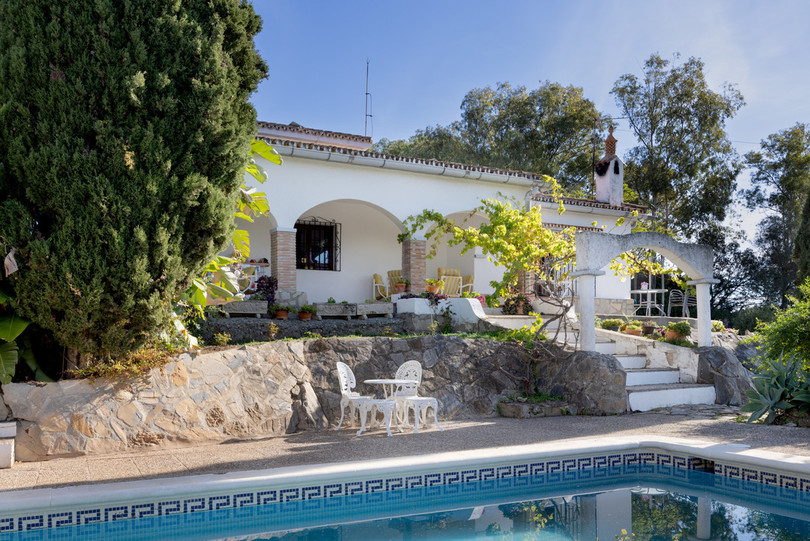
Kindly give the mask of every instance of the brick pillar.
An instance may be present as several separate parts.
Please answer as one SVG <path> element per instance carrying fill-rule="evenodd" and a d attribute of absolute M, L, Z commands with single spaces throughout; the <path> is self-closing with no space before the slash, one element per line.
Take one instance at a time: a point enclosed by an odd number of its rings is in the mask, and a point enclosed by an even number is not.
<path fill-rule="evenodd" d="M 278 228 L 270 231 L 271 251 L 271 259 L 270 259 L 272 275 L 278 279 L 278 290 L 285 291 L 293 292 L 297 290 L 296 277 L 296 264 L 295 260 L 296 250 L 296 229 Z"/>
<path fill-rule="evenodd" d="M 402 268 L 403 276 L 411 281 L 410 292 L 416 294 L 425 292 L 426 267 L 426 240 L 407 240 L 402 242 Z"/>
<path fill-rule="evenodd" d="M 536 275 L 534 272 L 520 271 L 518 274 L 518 279 L 517 288 L 519 294 L 529 297 L 535 297 L 535 287 Z"/>

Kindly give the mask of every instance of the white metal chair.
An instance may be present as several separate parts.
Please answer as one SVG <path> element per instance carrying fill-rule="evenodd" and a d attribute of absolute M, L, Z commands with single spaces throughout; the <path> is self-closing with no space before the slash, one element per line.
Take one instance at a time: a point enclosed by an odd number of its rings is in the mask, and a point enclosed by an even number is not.
<path fill-rule="evenodd" d="M 376 300 L 387 297 L 388 293 L 385 284 L 381 275 L 377 273 L 373 274 L 372 293 L 372 298 Z"/>
<path fill-rule="evenodd" d="M 339 429 L 343 422 L 346 408 L 350 407 L 350 422 L 354 424 L 355 412 L 360 411 L 361 429 L 357 432 L 357 436 L 365 431 L 367 415 L 372 413 L 372 419 L 376 419 L 377 411 L 382 411 L 384 415 L 384 421 L 388 436 L 392 436 L 390 427 L 396 404 L 394 400 L 375 399 L 369 396 L 363 396 L 352 390 L 356 385 L 356 379 L 350 367 L 341 361 L 336 363 L 341 393 L 341 418 L 335 430 Z"/>
<path fill-rule="evenodd" d="M 462 293 L 466 292 L 471 294 L 473 292 L 474 280 L 474 275 L 466 275 L 462 277 L 462 282 L 461 289 Z"/>
<path fill-rule="evenodd" d="M 667 317 L 670 317 L 671 313 L 671 308 L 674 306 L 680 306 L 682 311 L 682 317 L 690 317 L 691 313 L 689 309 L 694 306 L 697 311 L 697 301 L 696 296 L 685 294 L 679 290 L 674 289 L 669 292 L 669 297 L 667 305 Z"/>
<path fill-rule="evenodd" d="M 418 387 L 421 383 L 422 373 L 422 367 L 418 361 L 410 360 L 402 364 L 397 370 L 395 379 L 402 380 L 412 380 L 409 384 L 398 385 L 394 395 L 397 407 L 398 424 L 408 425 L 410 410 L 414 411 L 414 433 L 418 433 L 420 420 L 424 425 L 426 422 L 428 409 L 432 407 L 436 426 L 443 432 L 443 428 L 439 425 L 437 416 L 438 402 L 436 398 L 418 396 Z"/>

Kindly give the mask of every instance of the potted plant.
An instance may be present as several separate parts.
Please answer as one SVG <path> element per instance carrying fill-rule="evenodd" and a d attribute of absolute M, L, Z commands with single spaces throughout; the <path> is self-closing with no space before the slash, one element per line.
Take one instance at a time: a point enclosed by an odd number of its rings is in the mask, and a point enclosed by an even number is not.
<path fill-rule="evenodd" d="M 667 325 L 665 337 L 668 340 L 678 339 L 683 340 L 691 334 L 691 325 L 686 321 L 680 321 L 676 322 L 671 322 Z"/>
<path fill-rule="evenodd" d="M 641 336 L 643 327 L 640 321 L 629 321 L 625 326 L 624 332 L 627 334 L 637 336 Z"/>
<path fill-rule="evenodd" d="M 425 288 L 427 292 L 432 293 L 437 293 L 444 285 L 443 280 L 431 279 L 425 279 Z"/>
<path fill-rule="evenodd" d="M 656 323 L 652 320 L 648 320 L 644 322 L 642 329 L 644 335 L 647 336 L 651 336 L 654 332 L 656 328 Z"/>
<path fill-rule="evenodd" d="M 316 308 L 312 305 L 306 304 L 308 305 L 302 305 L 298 310 L 298 320 L 310 320 L 313 314 L 316 313 Z"/>
<path fill-rule="evenodd" d="M 401 279 L 401 281 L 395 283 L 395 286 L 397 293 L 401 293 L 405 292 L 406 288 L 410 285 L 410 281 L 407 279 Z"/>
<path fill-rule="evenodd" d="M 624 321 L 616 318 L 617 319 L 605 319 L 600 322 L 601 328 L 607 330 L 617 332 L 624 323 Z"/>
<path fill-rule="evenodd" d="M 288 315 L 292 308 L 288 305 L 274 304 L 268 310 L 272 317 L 279 319 L 287 319 Z"/>

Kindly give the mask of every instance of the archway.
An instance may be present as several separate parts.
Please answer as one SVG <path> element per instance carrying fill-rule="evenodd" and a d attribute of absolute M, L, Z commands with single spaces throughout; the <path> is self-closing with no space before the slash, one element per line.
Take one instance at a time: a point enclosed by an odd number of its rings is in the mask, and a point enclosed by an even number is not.
<path fill-rule="evenodd" d="M 601 269 L 617 256 L 632 249 L 641 247 L 651 249 L 665 256 L 693 279 L 687 283 L 696 286 L 698 317 L 698 346 L 711 346 L 710 285 L 719 282 L 712 276 L 713 252 L 709 246 L 681 243 L 663 234 L 650 232 L 619 235 L 582 231 L 575 235 L 577 269 L 572 275 L 578 278 L 580 297 L 580 318 L 582 345 L 583 350 L 595 351 L 595 325 L 594 292 L 595 277 L 606 274 Z"/>

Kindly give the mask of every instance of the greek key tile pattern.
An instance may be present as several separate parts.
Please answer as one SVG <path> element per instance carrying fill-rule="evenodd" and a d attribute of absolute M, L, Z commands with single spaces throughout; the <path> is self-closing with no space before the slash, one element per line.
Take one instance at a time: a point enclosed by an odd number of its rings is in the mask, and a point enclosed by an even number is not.
<path fill-rule="evenodd" d="M 401 474 L 372 479 L 340 480 L 300 486 L 269 487 L 253 491 L 240 491 L 230 494 L 206 494 L 178 499 L 159 498 L 154 501 L 133 503 L 117 502 L 100 507 L 80 507 L 68 510 L 45 509 L 17 515 L 0 514 L 0 533 L 45 530 L 48 539 L 58 539 L 60 529 L 73 526 L 98 525 L 101 534 L 114 532 L 121 522 L 136 519 L 178 516 L 178 521 L 186 525 L 195 515 L 225 510 L 243 509 L 246 514 L 256 513 L 258 506 L 290 503 L 307 512 L 328 508 L 336 497 L 362 496 L 364 502 L 386 502 L 407 497 L 407 490 L 419 490 L 419 498 L 448 497 L 470 490 L 467 483 L 480 482 L 485 488 L 516 489 L 542 483 L 546 485 L 577 481 L 597 480 L 621 474 L 663 475 L 688 481 L 689 471 L 715 473 L 715 485 L 735 491 L 754 491 L 764 495 L 784 493 L 795 499 L 810 501 L 810 479 L 784 473 L 775 473 L 737 465 L 713 463 L 700 458 L 653 451 L 634 451 L 605 455 L 549 459 L 458 469 Z"/>

